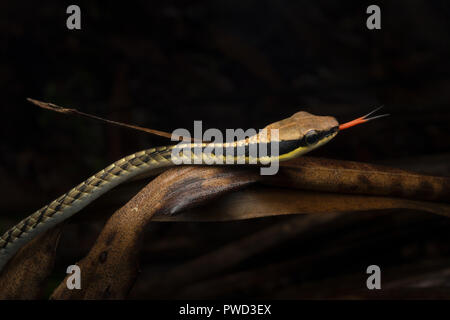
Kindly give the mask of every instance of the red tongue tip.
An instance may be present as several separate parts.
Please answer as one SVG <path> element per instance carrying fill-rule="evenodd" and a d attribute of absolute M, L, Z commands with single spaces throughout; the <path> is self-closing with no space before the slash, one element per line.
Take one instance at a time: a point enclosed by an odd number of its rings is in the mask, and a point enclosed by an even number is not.
<path fill-rule="evenodd" d="M 373 114 L 377 111 L 383 107 L 381 106 L 372 111 L 366 115 L 362 117 L 356 119 L 346 123 L 339 125 L 339 130 L 343 130 L 354 126 L 360 124 L 376 119 L 384 117 L 389 116 L 389 114 L 385 114 L 369 117 L 369 116 Z"/>
<path fill-rule="evenodd" d="M 351 121 L 343 124 L 339 125 L 339 130 L 343 130 L 357 125 L 363 123 L 367 122 L 367 120 L 363 118 L 358 118 L 356 119 Z"/>

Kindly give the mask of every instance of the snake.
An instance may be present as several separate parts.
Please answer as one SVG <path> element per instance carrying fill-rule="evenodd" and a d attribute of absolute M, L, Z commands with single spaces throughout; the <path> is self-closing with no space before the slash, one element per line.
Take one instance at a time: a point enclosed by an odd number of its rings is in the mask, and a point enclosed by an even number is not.
<path fill-rule="evenodd" d="M 155 147 L 140 151 L 124 157 L 93 175 L 67 192 L 21 221 L 5 232 L 0 238 L 0 272 L 19 249 L 39 235 L 74 215 L 99 197 L 118 185 L 137 176 L 155 169 L 171 167 L 189 158 L 195 164 L 206 164 L 217 163 L 217 157 L 223 159 L 231 154 L 232 163 L 238 163 L 239 159 L 248 164 L 259 164 L 263 163 L 262 155 L 251 152 L 256 146 L 257 150 L 265 144 L 266 149 L 274 143 L 278 144 L 278 155 L 265 155 L 264 164 L 268 161 L 283 161 L 298 157 L 326 143 L 336 136 L 339 131 L 387 115 L 381 115 L 370 117 L 378 108 L 364 116 L 340 125 L 333 116 L 317 116 L 304 111 L 297 112 L 290 117 L 271 124 L 255 135 L 237 141 L 221 143 L 189 142 L 181 142 L 175 145 Z M 208 153 L 204 152 L 207 147 L 222 150 L 221 154 Z M 272 132 L 277 129 L 277 139 L 267 134 L 261 136 L 262 132 Z"/>

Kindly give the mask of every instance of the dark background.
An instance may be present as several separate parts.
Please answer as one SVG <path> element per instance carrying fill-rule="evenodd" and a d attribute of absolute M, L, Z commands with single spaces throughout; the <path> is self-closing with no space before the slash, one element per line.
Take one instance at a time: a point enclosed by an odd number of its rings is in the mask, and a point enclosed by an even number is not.
<path fill-rule="evenodd" d="M 342 122 L 354 119 L 383 104 L 391 116 L 341 133 L 330 143 L 311 154 L 317 156 L 384 164 L 436 175 L 450 175 L 450 77 L 450 2 L 422 0 L 379 2 L 344 1 L 215 1 L 142 1 L 107 3 L 96 1 L 76 1 L 81 8 L 82 30 L 66 29 L 66 7 L 73 3 L 58 1 L 33 2 L 5 1 L 0 2 L 0 86 L 1 90 L 0 227 L 2 231 L 117 159 L 138 150 L 168 143 L 164 139 L 133 131 L 40 109 L 26 102 L 27 96 L 116 120 L 170 132 L 178 127 L 192 129 L 194 120 L 203 120 L 203 128 L 259 128 L 303 110 L 320 115 L 332 115 Z M 244 262 L 211 278 L 197 280 L 200 287 L 189 293 L 189 285 L 181 287 L 189 297 L 244 297 L 281 298 L 365 296 L 357 291 L 365 287 L 365 268 L 370 264 L 378 264 L 391 271 L 392 279 L 422 277 L 429 273 L 446 272 L 450 251 L 448 232 L 450 225 L 446 219 L 416 212 L 398 211 L 347 217 L 336 224 L 293 237 L 261 255 L 251 256 Z M 304 219 L 300 216 L 227 223 L 155 223 L 150 226 L 143 262 L 143 279 L 149 279 L 249 234 L 292 219 Z M 69 226 L 62 240 L 52 286 L 63 278 L 65 266 L 83 257 L 103 224 L 80 222 Z M 366 9 L 369 4 L 379 4 L 382 14 L 382 30 L 368 30 Z M 152 290 L 151 281 L 142 280 L 132 293 L 133 298 L 165 297 Z M 446 283 L 437 289 L 413 291 L 421 297 L 447 297 Z M 348 249 L 339 251 L 339 238 L 357 231 L 359 236 Z M 252 281 L 225 280 L 243 272 L 254 275 Z M 284 268 L 285 263 L 313 255 L 311 261 Z M 410 296 L 411 290 L 386 293 L 386 298 Z M 172 283 L 170 297 L 180 290 Z M 270 273 L 271 265 L 280 266 Z M 217 281 L 218 285 L 200 285 Z"/>

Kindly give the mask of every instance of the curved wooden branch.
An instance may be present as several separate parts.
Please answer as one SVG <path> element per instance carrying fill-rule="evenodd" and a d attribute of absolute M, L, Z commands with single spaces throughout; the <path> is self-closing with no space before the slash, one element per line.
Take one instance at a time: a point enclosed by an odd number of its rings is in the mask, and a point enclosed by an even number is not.
<path fill-rule="evenodd" d="M 168 221 L 192 221 L 209 220 L 216 221 L 245 219 L 284 214 L 313 213 L 330 213 L 399 208 L 415 209 L 450 216 L 450 205 L 436 202 L 411 200 L 407 198 L 450 202 L 450 179 L 443 177 L 431 177 L 400 170 L 358 163 L 304 157 L 283 164 L 276 176 L 260 176 L 258 168 L 229 166 L 215 167 L 177 167 L 169 170 L 154 179 L 110 218 L 88 255 L 79 263 L 82 273 L 82 290 L 68 290 L 64 280 L 52 295 L 52 299 L 114 299 L 126 297 L 139 272 L 138 261 L 142 236 L 146 226 L 151 220 Z M 0 283 L 8 283 L 0 287 L 0 297 L 36 298 L 43 281 L 50 272 L 59 230 L 50 230 L 46 235 L 24 247 L 5 269 L 0 278 Z M 228 192 L 245 187 L 259 181 L 257 186 L 216 199 L 213 204 L 203 204 Z M 53 255 L 42 256 L 39 252 L 44 252 L 45 236 L 50 241 L 48 245 L 53 249 Z M 28 281 L 31 275 L 26 270 L 32 270 L 36 281 Z M 167 273 L 169 278 L 176 274 Z"/>
<path fill-rule="evenodd" d="M 425 175 L 409 171 L 389 167 L 357 162 L 307 157 L 301 157 L 281 164 L 282 169 L 276 176 L 268 176 L 268 183 L 307 190 L 370 195 L 397 197 L 418 200 L 438 201 L 450 203 L 450 178 Z"/>
<path fill-rule="evenodd" d="M 367 184 L 360 187 L 363 177 L 369 181 L 373 192 L 384 194 L 388 193 L 393 183 L 388 183 L 387 178 L 401 176 L 408 191 L 414 190 L 417 175 L 398 170 L 392 171 L 390 176 L 377 167 L 352 164 L 352 168 L 340 168 L 350 171 L 342 176 L 336 175 L 338 164 L 334 168 L 319 162 L 317 166 L 307 160 L 300 169 L 298 163 L 285 166 L 278 176 L 260 176 L 258 171 L 248 168 L 224 167 L 186 167 L 174 168 L 164 173 L 151 182 L 130 201 L 111 217 L 91 251 L 79 264 L 82 271 L 82 283 L 86 283 L 83 290 L 67 290 L 64 280 L 52 295 L 52 299 L 105 299 L 124 298 L 133 285 L 138 273 L 138 258 L 143 230 L 156 213 L 164 219 L 179 219 L 174 214 L 193 207 L 224 193 L 260 181 L 268 184 L 292 187 L 310 187 L 317 190 L 342 188 L 354 186 L 359 188 L 349 188 L 351 192 L 367 191 Z M 295 190 L 264 189 L 245 190 L 227 197 L 228 203 L 222 197 L 219 207 L 216 202 L 207 209 L 212 212 L 213 220 L 238 219 L 252 218 L 276 214 L 341 212 L 393 208 L 407 208 L 422 209 L 437 213 L 450 215 L 450 207 L 446 205 L 416 202 L 411 200 L 336 194 L 320 194 Z M 426 195 L 441 196 L 443 188 L 438 187 L 435 191 Z M 198 220 L 199 212 L 196 218 L 188 213 L 187 220 Z M 429 181 L 438 184 L 441 180 L 428 177 Z M 335 186 L 337 180 L 342 183 Z"/>
<path fill-rule="evenodd" d="M 108 221 L 88 255 L 77 264 L 81 267 L 82 281 L 82 290 L 67 290 L 66 281 L 62 282 L 52 295 L 51 299 L 120 299 L 125 297 L 136 279 L 138 272 L 138 258 L 144 229 L 155 213 L 174 214 L 182 210 L 193 206 L 198 203 L 210 200 L 226 192 L 240 188 L 257 181 L 258 175 L 253 172 L 239 168 L 209 167 L 179 167 L 167 171 L 152 181 L 124 206 L 117 211 Z"/>
<path fill-rule="evenodd" d="M 52 271 L 55 259 L 57 247 L 62 229 L 62 225 L 46 232 L 31 241 L 18 252 L 5 267 L 0 276 L 0 299 L 37 299 L 42 298 L 43 290 L 46 280 Z"/>

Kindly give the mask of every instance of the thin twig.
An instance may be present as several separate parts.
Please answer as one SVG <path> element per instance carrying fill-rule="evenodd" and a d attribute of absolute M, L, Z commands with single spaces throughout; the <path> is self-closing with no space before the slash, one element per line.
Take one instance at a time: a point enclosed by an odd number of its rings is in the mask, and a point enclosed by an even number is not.
<path fill-rule="evenodd" d="M 104 122 L 111 124 L 128 128 L 148 133 L 170 139 L 172 139 L 172 135 L 170 133 L 158 130 L 146 128 L 138 126 L 115 121 L 107 119 L 94 115 L 83 112 L 73 108 L 69 108 L 63 107 L 50 103 L 37 100 L 30 98 L 26 99 L 33 104 L 42 108 L 61 113 L 66 114 L 73 114 L 84 117 Z M 197 139 L 189 137 L 177 136 L 173 136 L 173 138 L 180 140 L 178 141 L 187 140 L 193 142 L 202 142 Z"/>

